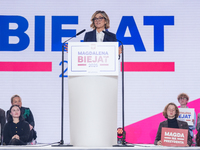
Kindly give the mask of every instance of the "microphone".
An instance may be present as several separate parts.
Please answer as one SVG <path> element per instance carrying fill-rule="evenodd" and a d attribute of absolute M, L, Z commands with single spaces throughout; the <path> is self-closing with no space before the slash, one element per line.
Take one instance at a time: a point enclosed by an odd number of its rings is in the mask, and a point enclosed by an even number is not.
<path fill-rule="evenodd" d="M 86 31 L 86 29 L 83 29 L 83 30 L 76 34 L 77 37 L 79 35 Z"/>
<path fill-rule="evenodd" d="M 76 36 L 80 35 L 81 34 L 87 30 L 85 29 L 81 30 L 83 31 L 78 32 L 78 33 L 67 40 L 63 42 L 63 45 L 68 41 L 75 37 Z"/>
<path fill-rule="evenodd" d="M 116 39 L 116 36 L 113 36 L 111 33 L 104 31 L 102 31 L 103 33 L 115 38 L 118 42 L 120 40 Z"/>
<path fill-rule="evenodd" d="M 116 39 L 117 38 L 110 33 L 105 31 L 102 31 L 103 33 L 115 38 L 116 40 L 120 41 L 117 39 Z"/>
<path fill-rule="evenodd" d="M 102 31 L 103 33 L 108 35 L 112 37 L 113 37 L 123 45 L 123 43 L 119 40 L 115 37 L 117 36 L 114 36 L 110 33 L 106 31 Z"/>
<path fill-rule="evenodd" d="M 122 47 L 122 52 L 123 50 L 123 43 L 119 40 L 115 37 L 117 36 L 112 36 L 114 35 L 106 31 L 102 31 L 103 33 L 108 35 L 109 36 L 113 37 L 117 40 L 115 41 L 119 41 L 121 43 Z M 119 57 L 118 59 L 120 59 L 120 54 Z"/>

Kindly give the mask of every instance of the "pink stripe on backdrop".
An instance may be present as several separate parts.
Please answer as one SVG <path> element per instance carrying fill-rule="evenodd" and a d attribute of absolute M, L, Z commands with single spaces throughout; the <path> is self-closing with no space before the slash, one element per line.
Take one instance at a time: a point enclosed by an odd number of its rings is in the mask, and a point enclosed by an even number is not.
<path fill-rule="evenodd" d="M 153 144 L 155 139 L 160 122 L 166 120 L 163 115 L 164 114 L 160 113 L 153 116 L 149 117 L 145 119 L 129 125 L 125 127 L 126 135 L 126 142 L 130 143 L 145 144 Z M 196 118 L 200 110 L 200 98 L 198 99 L 197 99 L 188 103 L 187 106 L 190 108 L 194 108 L 196 113 Z M 196 130 L 194 132 L 196 135 Z M 167 103 L 166 104 L 167 106 Z"/>
<path fill-rule="evenodd" d="M 127 72 L 152 72 L 150 71 L 157 72 L 174 72 L 175 70 L 175 62 L 124 62 L 124 71 Z M 121 65 L 121 71 L 122 69 L 122 63 Z"/>
<path fill-rule="evenodd" d="M 52 62 L 0 62 L 0 71 L 22 71 L 39 72 L 48 71 L 52 71 Z"/>

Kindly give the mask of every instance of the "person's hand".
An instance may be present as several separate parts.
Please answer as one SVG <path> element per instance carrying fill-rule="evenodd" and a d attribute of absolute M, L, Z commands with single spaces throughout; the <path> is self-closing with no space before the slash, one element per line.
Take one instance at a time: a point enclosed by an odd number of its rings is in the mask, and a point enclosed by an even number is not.
<path fill-rule="evenodd" d="M 119 48 L 118 54 L 119 56 L 122 52 L 122 44 Z"/>
<path fill-rule="evenodd" d="M 68 54 L 68 43 L 66 43 L 64 47 L 64 52 L 65 50 Z"/>
<path fill-rule="evenodd" d="M 186 146 L 187 147 L 189 147 L 188 143 Z"/>
<path fill-rule="evenodd" d="M 15 138 L 15 134 L 12 138 L 13 140 Z"/>
<path fill-rule="evenodd" d="M 193 125 L 194 123 L 194 119 L 192 119 Z"/>
<path fill-rule="evenodd" d="M 33 128 L 33 126 L 29 124 L 30 130 L 34 129 Z"/>
<path fill-rule="evenodd" d="M 162 141 L 161 140 L 157 142 L 157 145 L 162 145 Z"/>
<path fill-rule="evenodd" d="M 13 136 L 12 139 L 14 139 L 14 138 L 19 140 L 19 136 L 17 134 Z"/>
<path fill-rule="evenodd" d="M 20 139 L 19 135 L 15 135 L 15 138 L 19 140 Z"/>

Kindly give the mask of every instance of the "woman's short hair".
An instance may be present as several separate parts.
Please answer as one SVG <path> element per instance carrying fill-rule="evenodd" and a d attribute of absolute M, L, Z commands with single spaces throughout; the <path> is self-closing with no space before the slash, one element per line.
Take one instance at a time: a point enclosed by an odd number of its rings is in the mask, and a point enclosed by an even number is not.
<path fill-rule="evenodd" d="M 11 103 L 13 103 L 13 99 L 16 97 L 19 97 L 21 101 L 21 97 L 18 95 L 13 95 L 11 98 Z"/>
<path fill-rule="evenodd" d="M 18 107 L 20 111 L 19 121 L 25 120 L 24 119 L 24 118 L 21 111 L 20 107 L 17 105 L 12 105 L 9 110 L 7 121 L 8 119 L 8 122 L 12 122 L 13 120 L 13 118 L 10 113 L 11 113 L 11 109 L 14 107 Z"/>
<path fill-rule="evenodd" d="M 171 105 L 175 106 L 175 110 L 176 112 L 175 117 L 178 118 L 179 114 L 179 110 L 177 106 L 175 105 L 177 104 L 171 103 L 170 103 L 166 105 L 163 111 L 163 115 L 166 119 L 167 117 L 168 119 L 167 110 L 169 106 L 170 105 Z"/>
<path fill-rule="evenodd" d="M 182 93 L 178 95 L 177 99 L 179 100 L 181 98 L 187 98 L 185 99 L 189 100 L 189 96 L 185 93 Z"/>
<path fill-rule="evenodd" d="M 96 29 L 94 22 L 94 19 L 96 15 L 100 13 L 100 15 L 101 13 L 104 18 L 106 22 L 105 27 L 105 29 L 108 29 L 110 26 L 110 21 L 108 15 L 103 11 L 99 10 L 97 11 L 92 15 L 91 22 L 92 22 L 90 26 L 91 28 Z"/>

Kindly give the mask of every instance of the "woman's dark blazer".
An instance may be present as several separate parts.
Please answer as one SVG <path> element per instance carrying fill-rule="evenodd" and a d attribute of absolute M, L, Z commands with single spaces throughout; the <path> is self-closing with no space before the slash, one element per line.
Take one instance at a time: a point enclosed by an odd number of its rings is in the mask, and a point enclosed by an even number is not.
<path fill-rule="evenodd" d="M 96 30 L 94 30 L 86 33 L 84 38 L 84 42 L 97 42 L 96 37 Z M 105 34 L 104 37 L 103 42 L 116 42 L 117 40 L 116 39 L 116 35 L 108 31 L 105 31 L 109 33 L 107 34 Z"/>
<path fill-rule="evenodd" d="M 192 137 L 190 135 L 189 128 L 187 122 L 177 120 L 178 125 L 180 129 L 187 129 L 188 131 L 188 138 L 187 143 L 190 147 L 191 146 L 193 142 L 192 141 Z M 155 139 L 154 144 L 157 145 L 157 143 L 160 139 L 161 141 L 161 135 L 162 127 L 168 127 L 168 121 L 167 120 L 162 122 L 161 122 L 158 129 L 157 134 Z"/>

